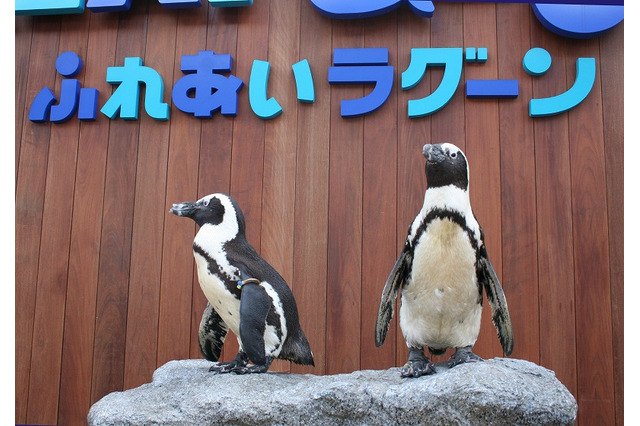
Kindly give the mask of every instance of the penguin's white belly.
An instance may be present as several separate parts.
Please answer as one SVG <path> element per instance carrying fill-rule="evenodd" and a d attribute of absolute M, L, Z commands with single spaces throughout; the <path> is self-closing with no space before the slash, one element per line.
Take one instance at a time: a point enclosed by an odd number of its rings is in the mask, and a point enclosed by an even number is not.
<path fill-rule="evenodd" d="M 402 303 L 400 309 L 400 324 L 408 347 L 425 346 L 437 349 L 474 345 L 479 333 L 482 307 L 478 302 L 479 296 L 475 266 L 475 252 L 467 235 L 462 228 L 447 218 L 433 220 L 416 243 L 411 275 L 402 293 Z"/>
<path fill-rule="evenodd" d="M 215 274 L 211 274 L 208 269 L 207 260 L 198 253 L 194 252 L 200 286 L 205 296 L 214 309 L 233 333 L 239 338 L 240 314 L 240 300 L 227 290 L 223 281 L 218 278 Z"/>
<path fill-rule="evenodd" d="M 229 328 L 236 336 L 240 346 L 242 347 L 242 343 L 240 335 L 240 300 L 235 297 L 235 295 L 228 291 L 223 281 L 214 274 L 209 273 L 207 260 L 202 256 L 196 252 L 193 253 L 196 261 L 199 282 L 202 290 L 205 296 L 214 309 Z M 282 349 L 282 342 L 286 338 L 287 332 L 286 324 L 284 322 L 284 312 L 276 292 L 269 283 L 261 283 L 270 299 L 279 301 L 276 305 L 276 311 L 281 319 L 280 328 L 283 337 L 279 337 L 275 327 L 269 324 L 265 324 L 265 331 L 263 336 L 265 345 L 265 354 L 275 357 L 279 355 Z"/>

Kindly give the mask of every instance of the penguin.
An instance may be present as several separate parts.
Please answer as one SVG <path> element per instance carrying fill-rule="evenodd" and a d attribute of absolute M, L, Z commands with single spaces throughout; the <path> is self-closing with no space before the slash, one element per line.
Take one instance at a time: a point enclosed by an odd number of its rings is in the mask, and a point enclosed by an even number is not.
<path fill-rule="evenodd" d="M 237 202 L 229 195 L 218 193 L 206 196 L 195 202 L 174 203 L 169 212 L 180 217 L 192 218 L 199 227 L 193 243 L 193 251 L 200 286 L 208 302 L 204 310 L 198 337 L 200 350 L 205 359 L 216 362 L 209 370 L 215 373 L 263 373 L 267 371 L 274 359 L 284 359 L 303 365 L 314 365 L 313 355 L 306 336 L 301 328 L 295 299 L 289 287 L 279 273 L 256 252 L 246 239 L 244 216 Z M 240 351 L 231 362 L 217 362 L 229 329 L 237 336 Z"/>
<path fill-rule="evenodd" d="M 406 241 L 384 285 L 375 327 L 375 342 L 378 347 L 383 344 L 394 312 L 394 302 L 401 289 L 400 327 L 409 350 L 409 359 L 401 369 L 401 377 L 418 377 L 435 373 L 435 366 L 424 353 L 425 345 L 432 355 L 441 355 L 449 348 L 455 348 L 455 352 L 444 366 L 450 368 L 466 362 L 483 361 L 471 350 L 479 335 L 484 290 L 492 310 L 492 319 L 505 356 L 509 356 L 513 349 L 513 331 L 505 294 L 487 254 L 483 230 L 477 221 L 470 204 L 468 162 L 462 150 L 450 143 L 423 145 L 422 153 L 426 159 L 425 169 L 427 184 L 423 206 L 409 227 Z"/>

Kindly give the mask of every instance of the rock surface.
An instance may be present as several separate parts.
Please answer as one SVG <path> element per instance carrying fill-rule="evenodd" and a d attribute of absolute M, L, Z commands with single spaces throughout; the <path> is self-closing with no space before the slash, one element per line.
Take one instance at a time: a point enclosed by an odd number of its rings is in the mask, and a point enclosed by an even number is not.
<path fill-rule="evenodd" d="M 171 361 L 155 371 L 152 382 L 127 391 L 111 393 L 93 405 L 88 416 L 89 426 L 124 425 L 208 425 L 221 424 L 244 425 L 387 425 L 402 424 L 443 425 L 547 425 L 574 424 L 577 413 L 576 400 L 557 379 L 553 372 L 527 361 L 513 359 L 497 358 L 483 362 L 465 364 L 428 376 L 415 379 L 401 379 L 399 367 L 386 370 L 366 370 L 345 374 L 323 376 L 276 373 L 245 375 L 228 374 L 216 375 L 207 372 L 211 363 L 204 360 Z"/>

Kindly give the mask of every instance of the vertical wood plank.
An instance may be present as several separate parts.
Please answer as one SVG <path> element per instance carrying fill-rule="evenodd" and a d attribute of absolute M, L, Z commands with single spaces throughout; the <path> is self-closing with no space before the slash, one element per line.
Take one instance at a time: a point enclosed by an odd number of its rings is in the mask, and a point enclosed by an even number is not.
<path fill-rule="evenodd" d="M 359 84 L 355 87 L 332 85 L 330 89 L 331 93 L 329 202 L 328 267 L 327 298 L 327 374 L 351 372 L 360 368 L 361 273 L 362 241 L 362 188 L 363 146 L 363 117 L 346 119 L 340 116 L 340 100 L 363 97 L 364 91 Z M 361 21 L 339 21 L 333 20 L 332 25 L 333 48 L 363 48 L 363 26 Z"/>
<path fill-rule="evenodd" d="M 124 373 L 124 388 L 129 389 L 150 381 L 156 367 L 159 333 L 159 311 L 163 245 L 163 232 L 165 213 L 165 189 L 167 181 L 167 166 L 169 130 L 173 124 L 156 120 L 141 111 L 138 142 L 131 250 L 131 268 L 129 276 Z M 144 65 L 152 68 L 160 74 L 165 85 L 162 100 L 170 104 L 175 45 L 176 13 L 167 11 L 157 3 L 151 2 L 148 7 Z M 170 110 L 170 121 L 174 123 L 175 113 Z"/>
<path fill-rule="evenodd" d="M 218 113 L 210 120 L 202 120 L 201 127 L 197 200 L 211 193 L 230 193 L 231 153 L 233 135 L 233 125 L 235 118 L 231 117 L 225 117 Z M 207 8 L 208 17 L 206 45 L 206 50 L 212 50 L 217 54 L 230 54 L 233 60 L 232 75 L 236 75 L 237 61 L 236 53 L 237 35 L 237 9 L 214 8 Z M 194 266 L 194 275 L 192 295 L 191 333 L 190 358 L 201 358 L 197 337 L 206 299 L 200 288 L 197 278 L 197 272 Z M 239 97 L 243 94 L 244 87 L 240 92 Z M 229 345 L 225 343 L 223 350 Z M 169 199 L 168 204 L 173 202 Z"/>
<path fill-rule="evenodd" d="M 265 139 L 261 236 L 261 254 L 280 274 L 291 288 L 293 288 L 294 222 L 296 158 L 297 152 L 296 132 L 290 130 L 297 128 L 297 116 L 295 84 L 291 66 L 298 61 L 299 51 L 300 9 L 299 2 L 292 3 L 272 2 L 270 6 L 269 19 L 269 37 L 268 59 L 270 64 L 269 95 L 275 97 L 283 110 L 280 116 L 265 123 Z M 290 362 L 276 360 L 270 370 L 275 371 L 290 371 Z"/>
<path fill-rule="evenodd" d="M 329 20 L 319 15 L 309 2 L 302 2 L 300 21 L 300 55 L 298 60 L 307 59 L 311 68 L 316 96 L 313 104 L 297 103 L 297 161 L 295 193 L 293 291 L 299 308 L 300 324 L 308 339 L 314 356 L 315 367 L 305 367 L 292 364 L 291 372 L 302 374 L 311 373 L 323 375 L 326 371 L 326 340 L 327 256 L 329 152 L 330 97 L 328 87 L 328 66 L 331 62 L 331 24 Z"/>
<path fill-rule="evenodd" d="M 519 95 L 517 99 L 500 101 L 499 106 L 502 203 L 502 247 L 503 265 L 502 282 L 510 312 L 514 333 L 514 351 L 512 357 L 539 363 L 539 346 L 538 277 L 536 223 L 536 198 L 535 173 L 535 159 L 533 121 L 528 115 L 528 102 L 532 97 L 532 79 L 521 66 L 524 55 L 529 49 L 530 29 L 529 24 L 530 8 L 525 5 L 502 5 L 497 5 L 498 75 L 499 79 L 517 79 L 519 83 Z"/>
<path fill-rule="evenodd" d="M 15 211 L 15 237 L 16 241 L 15 262 L 15 366 L 16 378 L 15 413 L 16 423 L 26 423 L 27 416 L 34 320 L 36 307 L 36 295 L 43 210 L 51 124 L 47 123 L 36 125 L 28 120 L 28 113 L 19 118 L 23 121 L 20 147 L 21 153 L 17 173 Z M 34 33 L 30 55 L 40 59 L 29 65 L 29 75 L 26 87 L 26 99 L 29 104 L 43 87 L 55 88 L 57 73 L 55 69 L 55 61 L 57 57 L 61 19 L 57 17 L 36 17 L 34 21 Z"/>
<path fill-rule="evenodd" d="M 620 24 L 604 36 L 600 37 L 599 62 L 601 72 L 603 124 L 604 128 L 604 144 L 607 185 L 607 207 L 609 246 L 610 278 L 612 308 L 614 380 L 615 392 L 616 424 L 624 425 L 624 236 L 624 160 L 625 156 L 624 143 L 624 50 L 619 48 L 624 44 L 624 22 Z"/>
<path fill-rule="evenodd" d="M 375 342 L 375 326 L 382 289 L 396 258 L 396 193 L 398 137 L 397 128 L 397 95 L 393 90 L 386 102 L 377 110 L 364 116 L 363 148 L 362 231 L 362 256 L 360 346 L 361 369 L 389 368 L 395 365 L 395 345 L 388 344 L 376 349 Z M 380 17 L 367 20 L 364 26 L 365 47 L 389 47 L 389 66 L 394 67 L 393 79 L 395 84 L 397 75 L 397 42 L 398 38 L 397 15 L 393 12 Z"/>
<path fill-rule="evenodd" d="M 237 44 L 241 47 L 237 51 L 237 76 L 243 79 L 246 87 L 243 88 L 238 114 L 234 122 L 234 134 L 231 176 L 231 191 L 234 198 L 238 201 L 247 221 L 247 239 L 258 251 L 261 246 L 262 186 L 263 175 L 265 124 L 264 120 L 256 116 L 251 109 L 248 99 L 248 86 L 251 74 L 251 70 L 254 60 L 268 61 L 269 14 L 270 2 L 266 0 L 239 12 L 238 31 L 238 39 Z M 268 96 L 273 96 L 268 88 Z"/>
<path fill-rule="evenodd" d="M 463 150 L 465 150 L 466 129 L 465 124 L 465 105 L 464 86 L 465 74 L 467 67 L 463 66 L 462 76 L 455 94 L 446 106 L 431 116 L 431 143 L 442 143 L 446 142 L 453 143 Z M 456 3 L 438 4 L 438 19 L 431 20 L 431 47 L 437 48 L 444 47 L 465 47 L 465 36 L 463 5 Z M 416 95 L 411 99 L 419 99 L 435 91 L 440 85 L 444 71 L 442 67 L 432 67 L 426 74 L 427 89 L 419 89 L 420 84 L 409 92 Z"/>
<path fill-rule="evenodd" d="M 32 99 L 26 99 L 28 78 L 30 63 L 31 44 L 32 38 L 34 17 L 28 16 L 17 17 L 15 21 L 15 56 L 14 60 L 15 90 L 15 164 L 14 177 L 17 183 L 20 151 L 20 145 L 22 140 L 23 122 L 22 117 L 28 116 L 28 110 Z"/>
<path fill-rule="evenodd" d="M 124 369 L 126 346 L 126 327 L 128 307 L 128 290 L 130 269 L 135 186 L 140 121 L 127 121 L 117 118 L 110 122 L 109 140 L 104 191 L 103 222 L 101 238 L 94 350 L 92 390 L 92 403 L 110 392 L 124 390 Z M 133 4 L 129 12 L 119 14 L 119 23 L 115 66 L 123 66 L 125 57 L 139 57 L 145 59 L 145 45 L 147 26 L 147 2 Z M 139 115 L 147 114 L 142 110 Z"/>
<path fill-rule="evenodd" d="M 88 408 L 91 404 L 91 386 L 94 334 L 102 217 L 103 195 L 110 120 L 101 116 L 96 122 L 80 123 L 80 130 L 73 207 L 72 228 L 66 301 L 58 424 L 77 424 L 85 422 Z M 92 14 L 83 17 L 90 21 L 86 55 L 82 57 L 85 71 L 83 87 L 93 87 L 99 90 L 102 101 L 111 86 L 104 79 L 105 69 L 114 62 L 118 23 L 117 14 Z"/>
<path fill-rule="evenodd" d="M 401 8 L 398 14 L 398 65 L 396 75 L 398 98 L 398 115 L 397 202 L 396 222 L 397 220 L 396 259 L 402 249 L 408 234 L 408 229 L 421 208 L 423 204 L 426 187 L 426 178 L 424 170 L 425 162 L 422 152 L 422 146 L 427 143 L 431 143 L 431 124 L 433 119 L 429 117 L 410 119 L 408 115 L 408 101 L 412 99 L 419 99 L 423 97 L 419 89 L 403 91 L 401 87 L 401 75 L 409 66 L 411 59 L 411 49 L 431 47 L 431 30 L 432 20 L 427 20 L 415 14 L 407 8 Z M 408 350 L 399 325 L 399 301 L 398 299 L 394 319 L 395 328 L 390 328 L 386 346 L 396 342 L 396 365 L 403 365 L 408 359 Z M 382 286 L 378 292 L 381 297 Z M 429 87 L 429 83 L 422 83 Z M 424 78 L 430 78 L 429 74 Z"/>
<path fill-rule="evenodd" d="M 194 224 L 191 220 L 177 217 L 167 212 L 172 203 L 198 200 L 198 169 L 202 120 L 173 108 L 172 113 L 166 195 L 164 241 L 158 338 L 158 354 L 157 365 L 159 366 L 173 359 L 189 358 L 191 319 L 190 311 L 192 302 L 193 278 L 195 266 L 192 251 L 192 244 L 194 233 Z M 195 55 L 206 47 L 206 31 L 207 15 L 198 9 L 181 9 L 178 14 L 177 28 L 173 74 L 173 83 L 184 76 L 180 69 L 181 55 Z"/>
<path fill-rule="evenodd" d="M 574 276 L 573 271 L 573 248 L 571 206 L 571 185 L 568 122 L 567 113 L 555 116 L 534 119 L 536 178 L 537 219 L 540 337 L 540 362 L 542 366 L 554 370 L 558 378 L 573 395 L 577 395 Z M 560 37 L 553 35 L 532 17 L 531 33 L 532 45 L 545 48 L 551 55 L 553 63 L 548 72 L 542 76 L 533 79 L 533 99 L 554 96 L 567 90 L 565 65 L 561 58 L 570 54 Z"/>
<path fill-rule="evenodd" d="M 472 208 L 485 233 L 485 243 L 489 257 L 500 280 L 502 275 L 501 195 L 500 163 L 500 143 L 498 105 L 495 101 L 488 103 L 471 99 L 465 99 L 466 148 L 465 152 L 469 163 L 469 189 Z M 488 51 L 488 59 L 486 63 L 465 63 L 465 80 L 476 79 L 497 79 L 498 53 L 496 35 L 496 16 L 495 5 L 473 3 L 464 5 L 464 47 L 486 47 Z M 480 334 L 473 350 L 482 357 L 490 358 L 503 355 L 491 318 L 491 310 L 485 298 Z"/>
<path fill-rule="evenodd" d="M 574 263 L 576 310 L 576 323 L 589 326 L 576 326 L 578 384 L 577 399 L 581 421 L 598 424 L 615 424 L 614 381 L 609 255 L 605 157 L 603 135 L 601 79 L 597 78 L 586 100 L 568 112 L 569 118 L 572 205 L 573 219 Z M 576 77 L 575 60 L 579 57 L 599 58 L 598 40 L 571 42 L 570 53 L 565 56 L 568 82 L 574 81 Z M 596 62 L 596 75 L 600 75 L 601 71 Z"/>
<path fill-rule="evenodd" d="M 230 191 L 242 210 L 246 220 L 246 234 L 248 242 L 260 253 L 261 243 L 262 191 L 264 152 L 265 122 L 254 114 L 248 101 L 248 85 L 254 60 L 268 61 L 269 17 L 270 1 L 260 1 L 245 10 L 238 11 L 237 69 L 235 74 L 245 82 L 245 86 L 241 93 L 238 109 L 238 115 L 234 121 Z M 226 361 L 233 359 L 237 352 L 237 343 L 232 333 L 228 333 L 222 358 Z M 273 96 L 268 88 L 268 95 Z"/>
<path fill-rule="evenodd" d="M 29 391 L 29 408 L 26 422 L 35 423 L 57 423 L 64 322 L 71 228 L 72 204 L 75 179 L 75 173 L 79 131 L 79 121 L 72 120 L 52 126 L 51 131 L 48 161 L 40 246 L 40 252 L 47 254 L 39 258 Z M 81 58 L 86 56 L 88 21 L 79 16 L 69 16 L 62 17 L 62 27 L 69 27 L 61 32 L 58 52 L 71 51 L 76 52 Z M 58 96 L 60 92 L 58 86 L 53 89 Z M 56 77 L 56 83 L 60 84 L 60 79 Z"/>

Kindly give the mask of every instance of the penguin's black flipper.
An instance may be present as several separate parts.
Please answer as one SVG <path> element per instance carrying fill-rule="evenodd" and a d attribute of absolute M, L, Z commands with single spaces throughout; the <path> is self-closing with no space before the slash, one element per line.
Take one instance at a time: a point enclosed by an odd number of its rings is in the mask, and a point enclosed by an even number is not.
<path fill-rule="evenodd" d="M 505 295 L 503 289 L 486 252 L 486 247 L 480 248 L 477 266 L 478 272 L 478 278 L 486 292 L 488 300 L 492 310 L 492 321 L 497 331 L 498 337 L 502 346 L 505 356 L 509 356 L 512 352 L 514 342 L 512 325 Z"/>
<path fill-rule="evenodd" d="M 375 342 L 378 347 L 382 345 L 386 337 L 391 319 L 394 313 L 394 304 L 399 290 L 403 284 L 407 277 L 408 268 L 411 262 L 411 256 L 409 248 L 409 243 L 407 242 L 395 263 L 389 276 L 386 281 L 382 294 L 376 322 L 375 335 Z"/>
<path fill-rule="evenodd" d="M 219 315 L 207 301 L 200 324 L 198 338 L 200 351 L 204 358 L 210 361 L 217 362 L 222 351 L 222 347 L 228 331 L 228 327 Z"/>
<path fill-rule="evenodd" d="M 240 307 L 240 325 L 239 330 L 243 348 L 245 352 L 253 363 L 257 365 L 265 365 L 267 362 L 264 338 L 266 318 L 272 302 L 265 289 L 258 284 L 251 282 L 242 285 L 242 291 Z"/>

